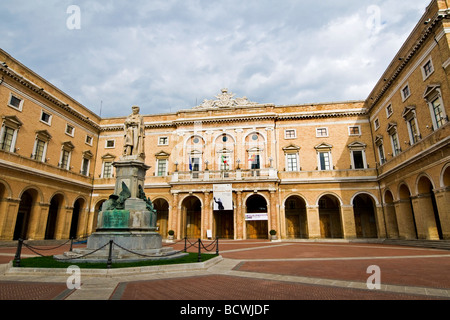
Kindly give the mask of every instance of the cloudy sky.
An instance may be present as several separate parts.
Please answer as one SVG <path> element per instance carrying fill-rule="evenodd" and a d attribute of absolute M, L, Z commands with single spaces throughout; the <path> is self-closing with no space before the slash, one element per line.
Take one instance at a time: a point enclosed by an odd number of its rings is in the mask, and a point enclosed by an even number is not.
<path fill-rule="evenodd" d="M 0 47 L 21 62 L 96 113 L 104 117 L 125 116 L 133 105 L 141 105 L 141 113 L 147 114 L 172 112 L 197 106 L 205 99 L 213 99 L 223 88 L 227 88 L 239 97 L 247 96 L 251 101 L 280 105 L 365 99 L 424 12 L 431 0 L 276 0 L 132 0 L 2 0 L 0 4 Z M 72 9 L 73 4 L 79 8 L 79 12 Z"/>

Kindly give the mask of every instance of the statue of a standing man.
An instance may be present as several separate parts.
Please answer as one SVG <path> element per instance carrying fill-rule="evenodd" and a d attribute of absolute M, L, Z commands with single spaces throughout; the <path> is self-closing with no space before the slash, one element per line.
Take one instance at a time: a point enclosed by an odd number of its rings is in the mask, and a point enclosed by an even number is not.
<path fill-rule="evenodd" d="M 144 143 L 145 135 L 145 128 L 144 123 L 143 116 L 139 114 L 140 108 L 137 106 L 132 106 L 132 114 L 127 117 L 124 124 L 124 156 L 137 156 L 145 159 Z"/>

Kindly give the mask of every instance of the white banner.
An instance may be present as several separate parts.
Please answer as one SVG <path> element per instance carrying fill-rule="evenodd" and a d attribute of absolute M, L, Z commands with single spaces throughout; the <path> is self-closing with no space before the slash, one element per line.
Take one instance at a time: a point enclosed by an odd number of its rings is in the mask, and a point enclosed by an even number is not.
<path fill-rule="evenodd" d="M 218 185 L 213 185 L 213 199 L 214 203 L 213 210 L 218 211 L 229 210 L 233 210 L 232 193 L 232 185 L 230 184 L 216 184 Z"/>
<path fill-rule="evenodd" d="M 245 220 L 248 221 L 257 221 L 268 220 L 268 214 L 266 213 L 246 213 L 245 216 Z"/>

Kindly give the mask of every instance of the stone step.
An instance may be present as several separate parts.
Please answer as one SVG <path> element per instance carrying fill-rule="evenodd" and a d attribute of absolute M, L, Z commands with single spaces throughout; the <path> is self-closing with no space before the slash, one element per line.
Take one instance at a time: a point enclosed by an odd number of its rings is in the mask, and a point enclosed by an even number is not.
<path fill-rule="evenodd" d="M 406 246 L 420 247 L 437 249 L 450 250 L 450 241 L 448 240 L 415 240 L 387 239 L 383 241 L 383 244 L 395 245 Z"/>

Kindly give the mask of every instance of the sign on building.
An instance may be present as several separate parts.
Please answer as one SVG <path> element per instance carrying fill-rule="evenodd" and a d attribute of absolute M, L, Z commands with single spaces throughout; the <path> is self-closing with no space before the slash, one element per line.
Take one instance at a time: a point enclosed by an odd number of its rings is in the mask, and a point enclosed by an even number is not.
<path fill-rule="evenodd" d="M 233 210 L 232 193 L 232 185 L 230 184 L 216 184 L 214 185 L 213 186 L 213 196 L 214 204 L 213 209 L 214 211 L 218 211 Z"/>

